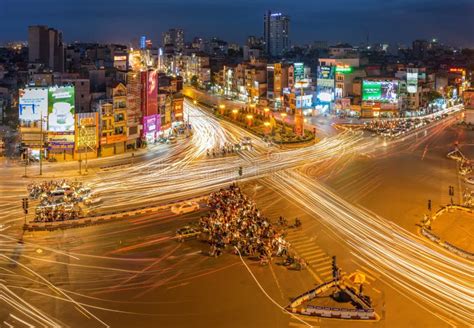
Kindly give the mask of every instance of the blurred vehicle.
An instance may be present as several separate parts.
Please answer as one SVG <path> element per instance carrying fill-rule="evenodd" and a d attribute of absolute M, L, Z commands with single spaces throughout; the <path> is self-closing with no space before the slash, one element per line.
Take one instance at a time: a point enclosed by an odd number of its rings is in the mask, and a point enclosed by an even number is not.
<path fill-rule="evenodd" d="M 187 202 L 183 203 L 174 205 L 171 207 L 171 211 L 175 214 L 184 214 L 196 211 L 200 209 L 200 207 L 198 203 L 192 202 Z"/>
<path fill-rule="evenodd" d="M 102 203 L 102 199 L 100 197 L 90 196 L 83 199 L 84 203 L 84 204 L 88 206 L 93 206 L 98 205 Z"/>
<path fill-rule="evenodd" d="M 471 177 L 466 177 L 465 179 L 466 183 L 470 184 L 474 184 L 474 176 L 469 176 Z"/>
<path fill-rule="evenodd" d="M 181 228 L 176 231 L 176 236 L 179 242 L 180 240 L 181 242 L 187 239 L 198 237 L 201 233 L 201 232 L 193 227 L 189 226 L 184 226 L 186 227 Z"/>
<path fill-rule="evenodd" d="M 177 138 L 175 136 L 171 136 L 167 139 L 167 143 L 172 144 L 173 144 L 177 142 Z"/>

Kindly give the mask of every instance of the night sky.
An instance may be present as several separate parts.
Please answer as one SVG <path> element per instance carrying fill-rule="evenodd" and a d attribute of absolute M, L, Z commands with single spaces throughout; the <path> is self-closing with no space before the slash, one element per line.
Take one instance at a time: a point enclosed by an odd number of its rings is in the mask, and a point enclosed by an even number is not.
<path fill-rule="evenodd" d="M 368 34 L 371 42 L 382 42 L 410 44 L 413 39 L 438 37 L 440 42 L 453 45 L 474 47 L 474 0 L 302 0 L 298 1 L 278 0 L 0 0 L 0 42 L 15 40 L 27 40 L 27 25 L 44 24 L 62 30 L 67 43 L 77 40 L 86 41 L 129 42 L 141 35 L 145 35 L 155 43 L 160 41 L 162 32 L 171 27 L 183 27 L 188 41 L 195 35 L 206 37 L 217 36 L 229 41 L 242 43 L 248 35 L 261 35 L 263 31 L 263 15 L 266 10 L 280 11 L 290 15 L 292 20 L 290 36 L 293 43 L 306 43 L 316 40 L 327 40 L 331 42 L 347 41 L 355 44 L 365 40 Z"/>

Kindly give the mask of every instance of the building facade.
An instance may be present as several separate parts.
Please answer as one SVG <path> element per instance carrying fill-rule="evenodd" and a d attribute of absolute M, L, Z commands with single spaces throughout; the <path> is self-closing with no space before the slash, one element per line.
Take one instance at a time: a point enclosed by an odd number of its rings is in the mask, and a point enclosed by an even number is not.
<path fill-rule="evenodd" d="M 289 35 L 290 21 L 289 17 L 280 13 L 273 13 L 269 10 L 264 17 L 264 35 L 265 49 L 267 54 L 273 57 L 279 57 L 283 55 L 289 48 Z"/>

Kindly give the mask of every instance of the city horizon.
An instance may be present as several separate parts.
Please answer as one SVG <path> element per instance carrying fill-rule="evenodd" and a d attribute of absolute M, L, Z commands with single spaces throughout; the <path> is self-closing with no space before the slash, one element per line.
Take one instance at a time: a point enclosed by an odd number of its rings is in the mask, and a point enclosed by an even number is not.
<path fill-rule="evenodd" d="M 474 11 L 474 6 L 468 0 L 460 0 L 456 6 L 447 5 L 440 1 L 434 1 L 430 6 L 423 2 L 405 0 L 392 5 L 384 4 L 381 10 L 386 10 L 387 19 L 382 20 L 373 12 L 377 9 L 375 1 L 365 0 L 365 11 L 362 5 L 344 4 L 340 1 L 323 8 L 312 8 L 311 3 L 304 6 L 305 10 L 285 6 L 277 3 L 273 5 L 264 1 L 252 5 L 238 4 L 226 5 L 218 4 L 211 0 L 199 5 L 191 0 L 186 12 L 180 7 L 174 7 L 173 2 L 165 5 L 161 3 L 155 4 L 144 1 L 143 6 L 122 1 L 116 7 L 109 8 L 110 16 L 100 17 L 101 6 L 93 7 L 88 1 L 84 8 L 71 12 L 69 8 L 61 8 L 62 4 L 52 0 L 48 0 L 51 6 L 39 19 L 34 9 L 36 4 L 27 0 L 27 6 L 8 2 L 0 15 L 1 23 L 6 25 L 0 32 L 0 43 L 25 40 L 28 25 L 47 25 L 63 31 L 67 43 L 81 42 L 118 43 L 125 44 L 142 35 L 146 35 L 155 43 L 160 43 L 162 33 L 172 27 L 184 28 L 186 41 L 191 41 L 194 36 L 209 38 L 216 37 L 235 43 L 242 44 L 249 35 L 263 36 L 261 20 L 267 10 L 281 12 L 290 16 L 292 24 L 290 35 L 291 44 L 296 45 L 310 44 L 315 41 L 327 41 L 333 44 L 344 42 L 352 44 L 365 44 L 369 38 L 369 43 L 408 44 L 417 39 L 429 39 L 437 38 L 441 43 L 457 47 L 474 48 L 474 38 L 463 32 L 474 29 L 474 23 L 468 19 Z M 122 16 L 120 9 L 138 16 Z M 87 27 L 77 30 L 76 26 L 87 21 Z M 156 16 L 150 17 L 151 9 L 157 7 Z M 215 27 L 223 24 L 226 28 L 219 28 L 220 33 L 215 33 Z M 62 17 L 58 13 L 61 9 L 68 18 Z M 421 23 L 418 16 L 423 14 L 424 19 Z M 230 17 L 225 15 L 228 11 L 233 13 Z M 245 23 L 238 24 L 243 18 Z M 395 27 L 398 33 L 392 32 Z M 187 11 L 193 14 L 188 16 Z M 48 15 L 52 17 L 45 19 Z"/>

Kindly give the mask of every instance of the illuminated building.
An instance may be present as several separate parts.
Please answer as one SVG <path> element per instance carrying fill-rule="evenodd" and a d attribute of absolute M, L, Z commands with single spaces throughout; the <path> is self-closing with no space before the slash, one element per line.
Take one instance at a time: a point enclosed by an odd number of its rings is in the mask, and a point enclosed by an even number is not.
<path fill-rule="evenodd" d="M 100 102 L 100 119 L 101 123 L 100 148 L 100 152 L 102 157 L 124 153 L 126 149 L 127 139 L 127 89 L 125 85 L 121 83 L 117 83 L 112 89 L 112 100 Z"/>
<path fill-rule="evenodd" d="M 289 49 L 289 35 L 290 21 L 289 17 L 280 13 L 273 13 L 269 10 L 264 17 L 264 35 L 265 49 L 267 54 L 273 57 L 278 57 L 280 56 Z"/>

